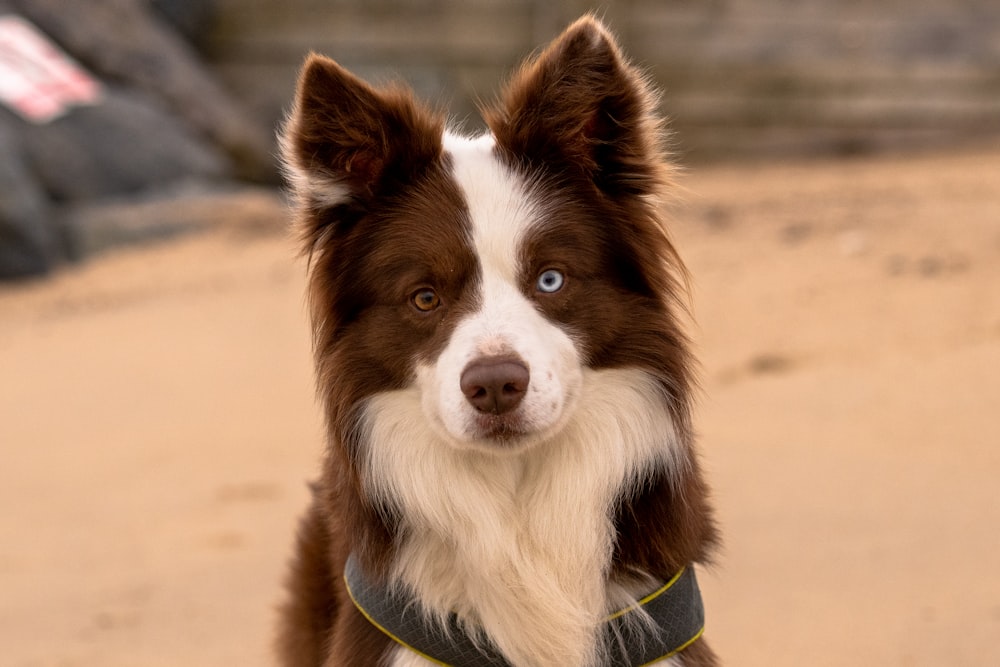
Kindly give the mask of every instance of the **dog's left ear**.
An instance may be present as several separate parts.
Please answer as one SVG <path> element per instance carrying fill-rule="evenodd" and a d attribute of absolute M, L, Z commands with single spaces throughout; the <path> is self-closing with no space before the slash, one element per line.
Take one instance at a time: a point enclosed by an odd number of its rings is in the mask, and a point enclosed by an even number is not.
<path fill-rule="evenodd" d="M 642 75 L 625 60 L 614 38 L 596 17 L 585 16 L 570 26 L 535 59 L 526 63 L 512 79 L 497 106 L 483 112 L 501 150 L 527 170 L 557 171 L 557 176 L 583 175 L 609 195 L 651 194 L 657 191 L 662 176 L 659 120 L 656 114 L 656 97 Z"/>

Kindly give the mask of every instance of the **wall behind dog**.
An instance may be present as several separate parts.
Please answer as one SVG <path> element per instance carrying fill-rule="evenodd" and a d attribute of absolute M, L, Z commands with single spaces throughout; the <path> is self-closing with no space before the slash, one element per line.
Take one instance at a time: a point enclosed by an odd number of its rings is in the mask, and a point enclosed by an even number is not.
<path fill-rule="evenodd" d="M 248 105 L 276 123 L 290 98 L 296 69 L 309 49 L 326 53 L 373 81 L 401 78 L 432 99 L 448 103 L 458 120 L 477 128 L 476 98 L 489 99 L 511 67 L 583 12 L 593 10 L 604 16 L 623 40 L 633 58 L 648 68 L 665 92 L 664 107 L 677 131 L 677 149 L 688 159 L 809 154 L 844 154 L 973 142 L 1000 135 L 1000 4 L 992 0 L 841 0 L 623 0 L 599 3 L 565 0 L 217 0 L 205 44 L 216 68 Z"/>

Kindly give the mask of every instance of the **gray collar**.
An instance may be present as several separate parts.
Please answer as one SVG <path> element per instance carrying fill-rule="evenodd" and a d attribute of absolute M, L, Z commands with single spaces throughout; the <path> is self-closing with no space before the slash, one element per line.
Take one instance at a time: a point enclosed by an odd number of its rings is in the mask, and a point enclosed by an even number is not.
<path fill-rule="evenodd" d="M 489 643 L 476 642 L 468 636 L 453 615 L 445 628 L 425 622 L 413 598 L 366 578 L 353 554 L 347 560 L 344 576 L 348 592 L 359 611 L 376 627 L 400 645 L 443 667 L 512 667 L 499 651 Z M 704 630 L 704 610 L 693 567 L 685 567 L 663 586 L 637 602 L 655 621 L 657 627 L 652 630 L 639 630 L 646 626 L 641 623 L 626 623 L 626 617 L 634 608 L 627 608 L 609 616 L 603 625 L 611 656 L 606 667 L 640 667 L 679 653 L 697 640 Z"/>

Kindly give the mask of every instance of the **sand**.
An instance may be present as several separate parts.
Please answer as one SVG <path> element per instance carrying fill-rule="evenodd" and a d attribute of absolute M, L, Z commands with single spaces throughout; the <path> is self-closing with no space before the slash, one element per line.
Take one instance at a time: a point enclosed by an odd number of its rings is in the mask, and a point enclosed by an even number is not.
<path fill-rule="evenodd" d="M 726 543 L 716 565 L 700 573 L 708 611 L 708 634 L 727 665 L 739 667 L 824 665 L 987 666 L 1000 664 L 1000 186 L 1000 149 L 973 152 L 829 162 L 696 168 L 683 175 L 684 203 L 674 207 L 676 241 L 691 270 L 696 345 L 703 364 L 703 391 L 697 416 L 700 441 Z M 0 664 L 21 667 L 267 665 L 276 603 L 295 524 L 321 452 L 321 425 L 312 387 L 303 266 L 276 220 L 273 235 L 218 230 L 151 247 L 117 251 L 39 283 L 0 286 Z"/>

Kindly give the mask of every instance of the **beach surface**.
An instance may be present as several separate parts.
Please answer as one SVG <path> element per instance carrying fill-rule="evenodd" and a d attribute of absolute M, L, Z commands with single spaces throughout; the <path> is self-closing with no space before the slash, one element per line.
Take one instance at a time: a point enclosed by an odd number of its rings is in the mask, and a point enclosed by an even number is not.
<path fill-rule="evenodd" d="M 680 176 L 679 202 L 671 206 L 673 237 L 691 272 L 693 337 L 703 370 L 696 424 L 725 542 L 715 565 L 700 572 L 711 641 L 729 667 L 912 666 L 986 667 L 1000 664 L 1000 192 L 1000 148 L 945 154 L 691 168 Z M 314 396 L 305 298 L 305 265 L 279 219 L 272 230 L 217 229 L 155 245 L 114 251 L 41 282 L 0 286 L 0 663 L 16 667 L 261 666 L 275 664 L 270 649 L 284 569 L 322 450 L 322 423 Z"/>

